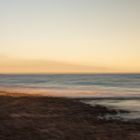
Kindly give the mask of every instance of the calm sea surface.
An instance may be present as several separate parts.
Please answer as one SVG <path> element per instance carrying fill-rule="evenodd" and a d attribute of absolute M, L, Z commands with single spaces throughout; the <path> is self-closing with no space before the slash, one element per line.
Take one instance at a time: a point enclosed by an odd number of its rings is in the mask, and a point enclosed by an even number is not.
<path fill-rule="evenodd" d="M 84 97 L 120 97 L 127 97 L 130 99 L 128 100 L 111 100 L 101 101 L 97 103 L 109 106 L 118 108 L 122 108 L 133 111 L 138 111 L 137 117 L 140 117 L 140 100 L 138 99 L 140 96 L 140 74 L 53 74 L 51 75 L 0 75 L 0 89 L 1 91 L 6 90 L 12 88 L 16 89 L 16 88 L 20 89 L 21 87 L 22 91 L 24 88 L 28 89 L 32 89 L 40 91 L 41 90 L 47 91 L 50 90 L 56 91 L 55 95 L 56 94 L 63 96 L 67 96 Z M 95 101 L 89 100 L 88 104 L 89 103 L 93 105 L 95 104 Z M 64 94 L 59 94 L 62 93 Z"/>
<path fill-rule="evenodd" d="M 33 88 L 52 89 L 60 89 L 73 90 L 92 91 L 96 91 L 102 95 L 103 96 L 107 94 L 110 95 L 118 96 L 116 95 L 125 96 L 135 96 L 140 95 L 140 74 L 87 74 L 83 75 L 77 74 L 69 75 L 65 74 L 61 75 L 0 75 L 0 87 L 20 87 Z"/>

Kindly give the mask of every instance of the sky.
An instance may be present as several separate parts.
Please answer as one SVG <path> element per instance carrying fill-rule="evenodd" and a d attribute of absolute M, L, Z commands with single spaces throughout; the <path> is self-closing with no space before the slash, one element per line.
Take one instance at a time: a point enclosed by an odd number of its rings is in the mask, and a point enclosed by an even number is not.
<path fill-rule="evenodd" d="M 0 73 L 109 73 L 140 73 L 140 0 L 23 0 L 0 0 Z"/>

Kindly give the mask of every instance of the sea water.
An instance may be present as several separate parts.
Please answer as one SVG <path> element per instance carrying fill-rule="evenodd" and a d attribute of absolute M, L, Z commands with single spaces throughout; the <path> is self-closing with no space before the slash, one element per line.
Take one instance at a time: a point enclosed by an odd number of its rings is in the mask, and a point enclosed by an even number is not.
<path fill-rule="evenodd" d="M 140 118 L 140 99 L 139 101 L 140 95 L 140 74 L 25 74 L 12 75 L 6 74 L 8 75 L 2 75 L 1 73 L 0 78 L 0 91 L 8 90 L 8 92 L 18 89 L 18 93 L 21 89 L 22 93 L 26 88 L 25 93 L 29 90 L 34 90 L 40 92 L 45 95 L 45 93 L 49 91 L 49 95 L 60 96 L 87 98 L 90 98 L 90 101 L 86 100 L 86 102 L 92 105 L 98 104 L 108 106 L 114 108 L 119 108 L 128 110 L 136 113 L 131 115 L 131 117 L 136 118 Z M 96 101 L 91 99 L 96 97 L 101 98 L 108 98 L 110 97 L 114 99 L 110 100 L 112 99 L 106 100 L 101 100 L 94 102 Z M 121 97 L 121 100 L 117 99 Z"/>

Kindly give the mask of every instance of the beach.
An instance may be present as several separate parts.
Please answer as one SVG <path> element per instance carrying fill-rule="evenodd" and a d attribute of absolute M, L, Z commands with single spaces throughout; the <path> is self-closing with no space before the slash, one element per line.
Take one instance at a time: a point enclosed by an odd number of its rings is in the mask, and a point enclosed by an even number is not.
<path fill-rule="evenodd" d="M 13 93 L 1 93 L 0 98 L 0 139 L 3 140 L 34 140 L 94 140 L 124 140 L 122 139 L 131 140 L 140 140 L 140 121 L 127 121 L 119 119 L 120 120 L 110 119 L 106 119 L 104 116 L 108 114 L 116 114 L 120 111 L 123 113 L 127 112 L 124 110 L 117 110 L 108 108 L 104 106 L 99 105 L 93 106 L 84 103 L 77 99 L 72 98 L 39 96 L 33 95 Z"/>
<path fill-rule="evenodd" d="M 0 3 L 0 95 L 0 140 L 140 140 L 140 0 L 48 0 L 1 0 Z"/>

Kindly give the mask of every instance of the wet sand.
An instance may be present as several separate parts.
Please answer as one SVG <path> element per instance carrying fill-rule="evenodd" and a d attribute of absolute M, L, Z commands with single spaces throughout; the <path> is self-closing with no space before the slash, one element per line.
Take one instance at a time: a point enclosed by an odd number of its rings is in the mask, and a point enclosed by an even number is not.
<path fill-rule="evenodd" d="M 129 121 L 115 120 L 107 120 L 102 117 L 108 114 L 115 114 L 119 111 L 117 110 L 110 109 L 103 106 L 98 106 L 92 107 L 89 105 L 83 103 L 76 99 L 61 98 L 49 97 L 33 96 L 29 96 L 26 94 L 22 94 L 22 96 L 17 96 L 17 94 L 10 94 L 1 94 L 0 99 L 0 140 L 124 140 L 122 139 L 131 140 L 140 140 L 140 122 Z"/>

